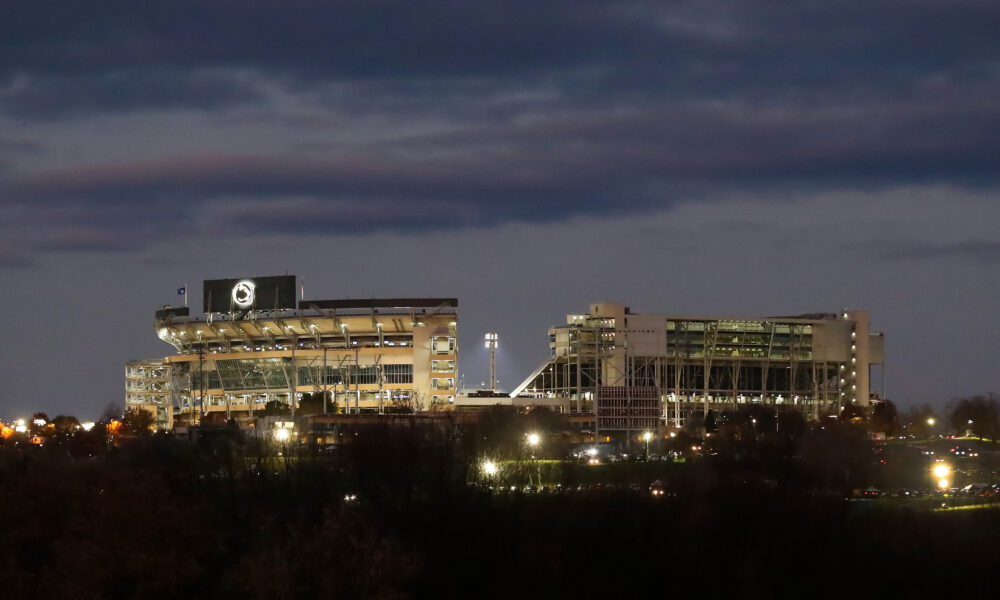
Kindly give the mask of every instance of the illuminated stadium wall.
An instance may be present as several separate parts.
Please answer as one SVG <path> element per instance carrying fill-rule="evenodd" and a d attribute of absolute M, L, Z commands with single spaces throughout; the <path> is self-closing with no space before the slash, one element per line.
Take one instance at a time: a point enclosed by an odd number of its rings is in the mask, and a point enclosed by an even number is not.
<path fill-rule="evenodd" d="M 187 308 L 165 307 L 156 313 L 156 335 L 177 352 L 158 361 L 134 361 L 126 366 L 126 403 L 130 406 L 168 406 L 175 418 L 185 422 L 197 422 L 207 415 L 247 419 L 274 400 L 297 410 L 303 394 L 326 394 L 328 412 L 376 413 L 449 407 L 454 402 L 457 366 L 457 300 L 453 298 L 416 298 L 356 300 L 301 300 L 294 306 L 294 279 L 272 277 L 207 281 L 204 297 L 207 311 L 201 318 L 191 318 Z M 266 298 L 254 297 L 262 289 Z"/>
<path fill-rule="evenodd" d="M 633 314 L 621 303 L 592 304 L 588 314 L 567 316 L 567 324 L 549 329 L 551 357 L 514 390 L 512 396 L 562 399 L 564 413 L 592 413 L 600 386 L 654 387 L 661 402 L 661 420 L 679 427 L 687 418 L 706 414 L 708 410 L 734 410 L 743 405 L 760 404 L 801 411 L 811 418 L 838 413 L 845 404 L 868 405 L 870 397 L 870 366 L 883 364 L 884 340 L 882 334 L 870 332 L 868 312 L 858 310 L 782 317 L 734 317 Z"/>

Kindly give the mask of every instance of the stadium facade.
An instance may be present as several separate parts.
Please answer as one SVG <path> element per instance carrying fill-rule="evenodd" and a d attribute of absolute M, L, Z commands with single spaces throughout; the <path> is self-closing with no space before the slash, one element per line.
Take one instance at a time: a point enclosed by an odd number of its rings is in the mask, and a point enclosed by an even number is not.
<path fill-rule="evenodd" d="M 566 324 L 548 329 L 550 356 L 508 396 L 456 395 L 458 364 L 458 301 L 454 298 L 410 298 L 351 300 L 297 300 L 295 276 L 204 281 L 202 317 L 191 317 L 189 308 L 166 306 L 156 312 L 154 330 L 175 352 L 162 358 L 127 362 L 125 369 L 126 407 L 151 411 L 159 428 L 226 419 L 249 422 L 272 401 L 289 407 L 294 414 L 306 394 L 326 400 L 322 412 L 337 414 L 380 414 L 510 404 L 527 411 L 540 405 L 569 416 L 579 428 L 613 436 L 662 426 L 681 427 L 693 419 L 759 404 L 799 412 L 812 419 L 838 414 L 849 403 L 866 407 L 872 395 L 871 370 L 884 362 L 884 335 L 870 331 L 868 312 L 859 310 L 777 317 L 737 317 L 637 314 L 621 303 L 592 303 L 587 314 L 568 314 Z"/>
<path fill-rule="evenodd" d="M 191 317 L 188 307 L 165 307 L 155 313 L 155 330 L 158 338 L 171 345 L 176 353 L 156 360 L 129 361 L 126 365 L 126 408 L 144 408 L 157 416 L 157 427 L 172 428 L 176 420 L 199 424 L 204 418 L 250 420 L 271 401 L 287 405 L 294 413 L 305 394 L 315 394 L 326 401 L 326 411 L 344 413 L 381 413 L 449 407 L 455 399 L 458 346 L 456 298 L 410 298 L 351 300 L 296 300 L 295 276 L 205 281 L 203 317 Z"/>
<path fill-rule="evenodd" d="M 557 402 L 562 413 L 594 416 L 593 428 L 603 433 L 646 429 L 650 424 L 650 413 L 657 412 L 659 422 L 678 427 L 691 418 L 757 404 L 801 412 L 811 419 L 838 414 L 847 403 L 868 406 L 871 395 L 871 366 L 884 363 L 884 336 L 870 331 L 868 312 L 859 310 L 777 317 L 736 317 L 636 314 L 620 303 L 596 303 L 587 314 L 567 315 L 567 324 L 549 329 L 550 356 L 511 393 L 511 397 L 535 397 Z"/>

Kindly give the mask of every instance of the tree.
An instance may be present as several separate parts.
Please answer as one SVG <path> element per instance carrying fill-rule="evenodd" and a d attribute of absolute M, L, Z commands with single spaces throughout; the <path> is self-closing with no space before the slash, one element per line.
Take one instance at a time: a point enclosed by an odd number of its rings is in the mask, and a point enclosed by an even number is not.
<path fill-rule="evenodd" d="M 44 435 L 46 432 L 46 427 L 49 422 L 49 418 L 47 414 L 43 412 L 37 412 L 32 415 L 31 422 L 28 424 L 31 435 Z"/>
<path fill-rule="evenodd" d="M 715 412 L 713 410 L 709 410 L 705 417 L 705 428 L 707 433 L 715 433 L 718 429 Z"/>
<path fill-rule="evenodd" d="M 259 416 L 268 417 L 268 416 L 285 417 L 289 417 L 291 414 L 291 409 L 286 403 L 275 400 L 272 400 L 267 402 L 262 410 L 260 411 Z"/>
<path fill-rule="evenodd" d="M 80 421 L 74 416 L 58 415 L 52 419 L 52 423 L 57 433 L 64 434 L 69 434 L 75 431 L 80 425 Z"/>
<path fill-rule="evenodd" d="M 941 420 L 930 405 L 926 404 L 920 406 L 914 407 L 904 413 L 898 420 L 903 434 L 913 435 L 914 437 L 922 439 L 931 437 L 942 425 Z"/>
<path fill-rule="evenodd" d="M 398 397 L 394 397 L 389 404 L 390 412 L 406 414 L 423 410 L 424 405 L 423 400 L 423 395 L 419 392 L 414 390 L 406 394 L 399 394 Z"/>
<path fill-rule="evenodd" d="M 883 432 L 888 436 L 895 436 L 898 432 L 898 418 L 897 409 L 894 403 L 890 400 L 886 400 L 872 401 L 871 419 L 870 424 L 872 431 L 879 431 Z"/>
<path fill-rule="evenodd" d="M 324 404 L 323 400 L 324 392 L 316 392 L 314 393 L 304 393 L 299 403 L 298 410 L 300 414 L 318 414 L 323 413 Z M 329 393 L 327 393 L 327 408 L 329 411 L 332 407 L 332 403 L 330 402 Z"/>
<path fill-rule="evenodd" d="M 122 413 L 118 405 L 114 403 L 108 403 L 99 418 L 98 422 L 106 425 L 112 421 L 121 417 Z"/>
<path fill-rule="evenodd" d="M 858 425 L 865 423 L 866 418 L 864 409 L 860 406 L 852 403 L 853 404 L 846 404 L 842 410 L 839 418 L 841 422 Z"/>
<path fill-rule="evenodd" d="M 955 431 L 960 432 L 970 431 L 976 436 L 997 441 L 1000 427 L 1000 400 L 994 395 L 984 396 L 980 395 L 961 399 L 952 404 L 949 419 L 951 425 Z"/>
<path fill-rule="evenodd" d="M 122 430 L 126 433 L 141 436 L 149 435 L 155 428 L 155 417 L 150 411 L 139 408 L 130 408 L 124 415 L 122 419 Z"/>

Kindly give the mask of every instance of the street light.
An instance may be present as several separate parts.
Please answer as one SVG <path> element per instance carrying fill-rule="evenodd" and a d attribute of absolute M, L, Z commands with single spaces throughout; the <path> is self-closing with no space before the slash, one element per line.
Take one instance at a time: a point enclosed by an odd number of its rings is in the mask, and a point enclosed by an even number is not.
<path fill-rule="evenodd" d="M 947 490 L 950 486 L 950 482 L 948 478 L 951 473 L 951 467 L 944 463 L 937 463 L 932 469 L 932 473 L 938 480 L 937 485 L 942 490 Z"/>
<path fill-rule="evenodd" d="M 652 433 L 648 431 L 645 431 L 642 436 L 646 443 L 646 455 L 648 459 L 649 453 L 649 442 L 652 437 Z"/>
<path fill-rule="evenodd" d="M 491 460 L 487 459 L 482 464 L 482 471 L 486 476 L 491 477 L 497 474 L 498 468 L 495 462 Z"/>
<path fill-rule="evenodd" d="M 531 448 L 532 454 L 531 459 L 535 462 L 537 473 L 538 488 L 541 489 L 541 479 L 540 466 L 534 454 L 535 450 L 540 443 L 540 436 L 536 433 L 529 433 L 527 436 L 527 443 Z M 530 473 L 529 475 L 529 484 L 530 482 Z"/>

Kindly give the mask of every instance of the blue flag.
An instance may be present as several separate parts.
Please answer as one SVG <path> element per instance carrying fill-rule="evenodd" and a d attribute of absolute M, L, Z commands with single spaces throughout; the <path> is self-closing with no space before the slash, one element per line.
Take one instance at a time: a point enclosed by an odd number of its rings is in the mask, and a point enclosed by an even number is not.
<path fill-rule="evenodd" d="M 177 294 L 180 295 L 185 295 L 186 291 L 186 286 L 184 287 L 177 288 Z"/>

